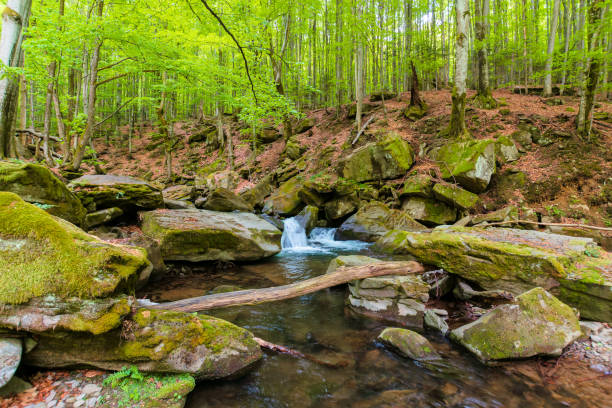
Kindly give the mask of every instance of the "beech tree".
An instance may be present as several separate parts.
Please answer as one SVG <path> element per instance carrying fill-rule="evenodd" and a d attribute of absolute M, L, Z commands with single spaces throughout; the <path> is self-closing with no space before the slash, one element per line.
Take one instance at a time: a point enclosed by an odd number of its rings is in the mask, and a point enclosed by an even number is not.
<path fill-rule="evenodd" d="M 468 67 L 468 45 L 469 17 L 468 0 L 455 0 L 456 24 L 455 65 L 454 86 L 452 92 L 452 107 L 451 118 L 448 130 L 448 137 L 462 139 L 471 137 L 466 127 L 465 122 L 466 82 Z"/>

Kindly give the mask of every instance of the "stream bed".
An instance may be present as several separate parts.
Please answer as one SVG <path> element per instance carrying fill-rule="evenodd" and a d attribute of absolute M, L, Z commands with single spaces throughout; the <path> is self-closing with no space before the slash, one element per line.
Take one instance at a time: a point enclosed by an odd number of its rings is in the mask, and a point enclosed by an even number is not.
<path fill-rule="evenodd" d="M 266 352 L 262 361 L 244 376 L 231 380 L 199 383 L 188 399 L 186 408 L 281 407 L 514 407 L 590 407 L 576 396 L 558 390 L 552 391 L 540 382 L 511 373 L 503 367 L 488 367 L 480 363 L 466 351 L 440 335 L 426 330 L 422 332 L 444 358 L 444 363 L 435 365 L 424 364 L 400 357 L 377 343 L 376 338 L 386 324 L 357 315 L 345 307 L 346 287 L 337 287 L 293 299 L 254 306 L 212 310 L 208 314 L 225 319 L 249 330 L 262 339 L 300 351 L 328 364 L 298 358 L 288 355 Z M 283 250 L 279 255 L 259 263 L 231 265 L 197 265 L 175 264 L 171 276 L 146 288 L 142 293 L 154 301 L 168 301 L 202 295 L 221 285 L 231 285 L 246 289 L 282 285 L 324 274 L 330 260 L 339 255 L 358 254 L 379 257 L 365 243 L 333 240 L 333 229 L 316 229 L 304 245 Z"/>

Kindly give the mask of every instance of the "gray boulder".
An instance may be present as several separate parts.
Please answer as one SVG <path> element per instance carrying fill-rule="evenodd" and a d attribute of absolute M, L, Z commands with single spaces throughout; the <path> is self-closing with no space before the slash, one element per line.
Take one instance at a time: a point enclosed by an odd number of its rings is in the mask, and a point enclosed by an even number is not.
<path fill-rule="evenodd" d="M 428 361 L 441 359 L 440 355 L 435 350 L 426 338 L 415 332 L 407 329 L 399 328 L 385 328 L 377 338 L 385 344 L 390 346 L 404 356 L 419 361 Z"/>

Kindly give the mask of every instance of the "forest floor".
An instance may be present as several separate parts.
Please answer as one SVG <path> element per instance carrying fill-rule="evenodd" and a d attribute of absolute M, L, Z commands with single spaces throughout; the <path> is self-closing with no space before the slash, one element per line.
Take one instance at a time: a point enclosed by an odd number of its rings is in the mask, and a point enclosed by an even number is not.
<path fill-rule="evenodd" d="M 612 216 L 598 206 L 602 204 L 602 185 L 612 183 L 612 103 L 598 101 L 595 111 L 607 118 L 593 123 L 597 136 L 588 142 L 575 135 L 574 122 L 578 110 L 579 98 L 574 96 L 556 96 L 548 99 L 535 95 L 519 95 L 506 88 L 492 92 L 500 104 L 500 108 L 488 110 L 467 106 L 466 117 L 468 129 L 478 139 L 510 135 L 519 129 L 519 122 L 529 121 L 543 133 L 553 131 L 562 136 L 560 140 L 548 146 L 535 145 L 516 161 L 503 166 L 497 173 L 523 171 L 533 187 L 531 197 L 524 197 L 525 189 L 501 195 L 493 190 L 481 196 L 487 210 L 494 210 L 508 204 L 527 204 L 539 212 L 550 213 L 563 222 L 581 219 L 590 223 L 609 226 Z M 150 149 L 156 132 L 153 126 L 144 126 L 142 135 L 133 140 L 133 154 L 129 155 L 125 141 L 107 146 L 100 138 L 96 146 L 103 167 L 107 172 L 142 177 L 168 185 L 180 184 L 193 179 L 198 171 L 214 163 L 225 162 L 224 153 L 217 150 L 210 151 L 203 142 L 189 143 L 189 136 L 200 129 L 202 125 L 194 122 L 176 123 L 175 133 L 183 139 L 174 153 L 173 171 L 176 176 L 172 184 L 165 179 L 163 148 Z M 383 103 L 364 101 L 372 110 L 364 115 L 363 123 L 374 117 L 354 148 L 374 140 L 383 132 L 393 131 L 409 142 L 417 153 L 446 143 L 437 133 L 449 123 L 451 107 L 451 96 L 448 90 L 421 92 L 429 108 L 426 116 L 414 123 L 402 115 L 411 97 L 407 92 Z M 306 117 L 314 119 L 315 127 L 294 137 L 305 150 L 306 167 L 302 174 L 307 176 L 334 169 L 337 161 L 352 151 L 350 144 L 356 133 L 355 121 L 347 117 L 348 105 L 344 105 L 339 115 L 334 108 L 318 109 L 307 112 Z M 227 121 L 233 140 L 236 170 L 250 169 L 235 190 L 239 192 L 254 185 L 259 179 L 282 165 L 285 142 L 282 138 L 258 148 L 255 162 L 252 153 L 250 140 L 239 131 L 245 128 L 235 121 Z M 421 172 L 435 171 L 435 164 L 419 153 L 413 170 Z M 320 157 L 325 150 L 329 161 L 322 165 Z M 399 184 L 403 179 L 388 182 Z M 558 105 L 549 104 L 554 100 Z"/>

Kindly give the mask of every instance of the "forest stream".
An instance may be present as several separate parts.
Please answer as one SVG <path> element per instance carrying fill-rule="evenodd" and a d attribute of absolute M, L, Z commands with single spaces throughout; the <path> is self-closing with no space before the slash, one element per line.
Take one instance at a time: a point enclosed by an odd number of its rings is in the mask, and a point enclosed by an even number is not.
<path fill-rule="evenodd" d="M 400 357 L 377 342 L 376 338 L 386 323 L 359 316 L 346 307 L 346 286 L 329 289 L 293 299 L 254 306 L 228 308 L 207 313 L 227 320 L 252 332 L 256 336 L 310 355 L 335 367 L 278 353 L 265 353 L 263 360 L 244 376 L 235 380 L 199 383 L 188 398 L 186 408 L 272 407 L 524 407 L 584 407 L 591 406 L 569 393 L 553 393 L 543 385 L 509 372 L 501 367 L 487 367 L 443 336 L 429 331 L 421 331 L 444 358 L 442 363 L 424 363 Z M 146 287 L 142 293 L 156 301 L 168 301 L 203 294 L 223 285 L 244 288 L 258 288 L 285 284 L 324 274 L 330 261 L 337 256 L 358 254 L 381 258 L 367 243 L 356 241 L 337 241 L 333 240 L 335 228 L 315 228 L 307 240 L 303 230 L 292 229 L 292 219 L 287 219 L 283 240 L 283 251 L 272 258 L 253 264 L 239 264 L 227 269 L 185 264 L 173 264 L 174 276 Z M 386 258 L 399 261 L 403 257 Z"/>

